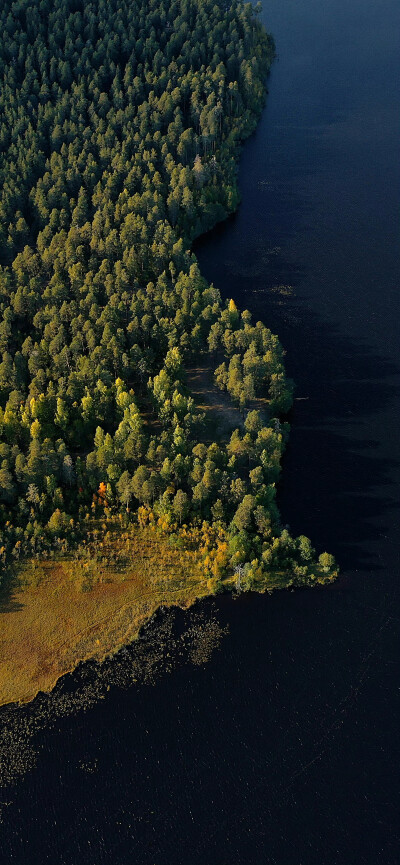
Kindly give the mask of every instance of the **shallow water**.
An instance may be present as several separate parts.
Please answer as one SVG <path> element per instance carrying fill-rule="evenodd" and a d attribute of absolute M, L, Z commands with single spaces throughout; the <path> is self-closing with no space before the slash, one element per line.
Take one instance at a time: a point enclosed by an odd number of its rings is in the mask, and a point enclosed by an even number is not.
<path fill-rule="evenodd" d="M 332 865 L 394 865 L 399 861 L 398 800 L 398 663 L 399 581 L 398 538 L 399 423 L 398 160 L 399 5 L 396 1 L 270 0 L 264 11 L 265 24 L 275 35 L 279 57 L 270 76 L 267 106 L 255 135 L 245 145 L 239 173 L 243 201 L 238 213 L 197 244 L 203 274 L 276 330 L 287 351 L 287 366 L 297 385 L 290 446 L 286 455 L 280 497 L 283 518 L 295 533 L 308 533 L 318 548 L 334 552 L 342 566 L 342 578 L 331 587 L 262 597 L 221 598 L 187 614 L 178 614 L 167 627 L 158 617 L 140 664 L 132 651 L 101 672 L 89 666 L 64 682 L 55 697 L 26 709 L 13 733 L 28 770 L 1 794 L 1 863 L 112 865 Z M 209 633 L 213 632 L 207 664 L 191 649 L 193 628 Z"/>

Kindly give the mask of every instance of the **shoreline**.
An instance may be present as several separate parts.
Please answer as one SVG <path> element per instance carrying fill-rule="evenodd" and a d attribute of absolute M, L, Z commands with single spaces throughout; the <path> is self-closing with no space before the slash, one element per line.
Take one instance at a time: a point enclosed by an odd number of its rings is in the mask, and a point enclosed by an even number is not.
<path fill-rule="evenodd" d="M 29 703 L 41 690 L 48 694 L 64 674 L 73 672 L 79 663 L 91 660 L 101 662 L 138 638 L 142 628 L 161 607 L 179 607 L 185 610 L 196 601 L 211 594 L 207 581 L 196 562 L 190 562 L 193 576 L 188 575 L 188 563 L 183 561 L 179 551 L 175 551 L 154 533 L 149 537 L 150 530 L 137 529 L 137 544 L 151 544 L 156 554 L 148 569 L 144 572 L 144 561 L 135 550 L 136 558 L 122 571 L 107 571 L 104 582 L 96 585 L 89 591 L 82 590 L 71 577 L 72 561 L 43 562 L 27 575 L 28 563 L 23 563 L 19 571 L 20 581 L 30 577 L 31 585 L 16 585 L 10 597 L 10 610 L 2 612 L 0 676 L 0 706 Z M 155 583 L 151 573 L 156 562 L 156 555 L 165 559 L 168 576 L 163 582 Z M 40 573 L 37 585 L 33 575 Z"/>
<path fill-rule="evenodd" d="M 4 655 L 12 660 L 0 660 L 0 706 L 29 703 L 40 691 L 51 692 L 60 678 L 76 669 L 79 663 L 90 660 L 103 661 L 139 637 L 141 629 L 162 606 L 187 608 L 200 599 L 211 596 L 221 589 L 232 589 L 237 583 L 233 574 L 222 579 L 205 567 L 204 559 L 178 544 L 176 548 L 152 526 L 138 528 L 132 524 L 126 548 L 115 534 L 110 544 L 105 538 L 107 525 L 103 526 L 101 547 L 109 545 L 111 550 L 111 563 L 116 552 L 117 565 L 99 565 L 99 559 L 83 561 L 72 552 L 64 557 L 57 554 L 51 559 L 21 561 L 16 568 L 18 576 L 11 595 L 3 601 L 2 619 L 3 629 L 0 640 Z M 235 170 L 233 179 L 235 206 L 210 224 L 205 216 L 201 230 L 193 237 L 187 239 L 191 246 L 234 213 L 240 202 L 238 186 L 238 165 L 244 142 L 255 132 L 265 103 L 267 76 L 276 54 L 273 40 L 269 38 L 265 65 L 264 96 L 255 109 L 245 115 L 232 140 L 224 143 L 233 149 Z M 239 589 L 265 592 L 300 584 L 288 568 L 282 572 L 272 570 L 264 579 L 254 576 L 254 581 Z M 316 565 L 310 579 L 320 583 L 333 581 L 337 573 Z M 159 574 L 160 560 L 168 563 L 168 575 Z M 105 614 L 94 620 L 100 606 Z M 304 568 L 304 584 L 310 575 Z M 59 635 L 67 636 L 60 645 Z M 123 559 L 123 565 L 118 564 L 118 557 Z M 144 551 L 139 545 L 144 542 Z"/>
<path fill-rule="evenodd" d="M 24 705 L 32 701 L 40 691 L 51 692 L 62 676 L 75 670 L 79 663 L 94 659 L 100 661 L 116 653 L 123 647 L 139 637 L 141 629 L 157 611 L 160 606 L 179 606 L 184 609 L 201 599 L 216 593 L 208 588 L 205 593 L 199 592 L 190 596 L 190 602 L 188 602 L 182 586 L 182 601 L 177 600 L 172 604 L 157 600 L 138 622 L 133 615 L 135 623 L 128 639 L 124 639 L 124 633 L 116 638 L 111 648 L 99 647 L 92 638 L 90 647 L 83 653 L 76 655 L 72 661 L 56 671 L 48 672 L 49 665 L 57 663 L 57 654 L 51 660 L 47 657 L 37 678 L 37 684 L 25 693 L 21 693 L 21 688 L 8 689 L 4 683 L 13 675 L 12 664 L 0 659 L 0 708 L 11 704 Z M 268 34 L 268 54 L 265 58 L 266 62 L 265 89 L 263 103 L 253 115 L 250 123 L 243 123 L 236 141 L 234 154 L 235 168 L 235 191 L 238 199 L 235 208 L 211 224 L 205 223 L 201 231 L 195 236 L 190 238 L 190 248 L 202 237 L 214 229 L 216 225 L 228 219 L 237 209 L 240 203 L 240 196 L 238 188 L 238 165 L 244 143 L 256 130 L 264 106 L 267 93 L 266 83 L 272 63 L 276 56 L 273 38 Z M 9 600 L 20 605 L 24 597 L 27 601 L 29 589 L 23 588 L 14 592 Z M 129 596 L 122 606 L 115 608 L 106 615 L 107 620 L 129 607 Z M 76 636 L 96 628 L 98 623 L 92 621 L 84 630 L 79 632 Z M 2 612 L 3 633 L 0 638 L 0 648 L 4 637 L 4 615 L 7 615 L 7 611 Z M 23 637 L 29 647 L 31 635 L 23 631 Z M 15 643 L 15 633 L 10 639 L 10 644 Z M 38 658 L 43 655 L 43 647 L 40 647 Z M 203 583 L 207 587 L 207 577 L 203 576 Z M 18 572 L 25 571 L 23 562 Z M 57 570 L 58 563 L 56 559 L 54 565 Z M 144 599 L 142 594 L 138 603 Z M 139 563 L 132 563 L 132 568 Z M 103 593 L 102 604 L 105 600 Z M 100 623 L 105 622 L 103 617 Z M 22 636 L 17 632 L 17 637 Z M 13 611 L 12 616 L 17 614 Z"/>

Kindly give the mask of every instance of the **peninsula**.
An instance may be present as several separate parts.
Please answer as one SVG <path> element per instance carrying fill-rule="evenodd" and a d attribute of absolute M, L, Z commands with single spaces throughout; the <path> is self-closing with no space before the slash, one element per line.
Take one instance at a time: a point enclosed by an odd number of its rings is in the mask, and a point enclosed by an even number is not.
<path fill-rule="evenodd" d="M 282 527 L 276 503 L 276 488 L 289 427 L 285 418 L 292 404 L 292 384 L 285 374 L 283 348 L 271 330 L 203 280 L 190 244 L 238 207 L 237 164 L 241 142 L 254 130 L 265 99 L 265 82 L 275 47 L 259 21 L 257 5 L 209 0 L 100 0 L 95 5 L 77 0 L 4 1 L 1 12 L 0 175 L 1 179 L 0 308 L 0 555 L 2 578 L 0 605 L 0 703 L 30 699 L 40 690 L 50 690 L 58 677 L 86 658 L 103 658 L 137 636 L 141 626 L 160 605 L 190 605 L 196 599 L 225 589 L 271 591 L 275 588 L 329 582 L 338 574 L 331 554 L 317 556 L 308 537 L 293 537 Z"/>

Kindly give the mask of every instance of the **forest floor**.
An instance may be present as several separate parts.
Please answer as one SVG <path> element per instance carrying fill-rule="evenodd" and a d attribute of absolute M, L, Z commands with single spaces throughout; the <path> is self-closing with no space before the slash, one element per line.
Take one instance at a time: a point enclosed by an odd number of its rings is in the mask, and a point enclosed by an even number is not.
<path fill-rule="evenodd" d="M 20 564 L 0 595 L 1 628 L 0 635 L 0 704 L 29 701 L 40 691 L 50 691 L 60 676 L 74 669 L 79 662 L 90 658 L 100 661 L 137 637 L 141 627 L 160 606 L 188 607 L 198 599 L 210 594 L 210 587 L 194 554 L 173 548 L 164 537 L 151 528 L 134 527 L 127 532 L 115 528 L 108 544 L 108 563 L 75 561 L 72 555 L 44 561 L 28 560 Z"/>
<path fill-rule="evenodd" d="M 192 395 L 199 410 L 204 411 L 206 422 L 206 431 L 205 436 L 211 440 L 228 441 L 233 430 L 238 428 L 242 434 L 244 430 L 244 423 L 243 414 L 233 402 L 228 392 L 222 391 L 216 386 L 214 378 L 214 370 L 219 361 L 213 363 L 205 355 L 201 360 L 201 364 L 186 369 L 186 383 Z M 246 408 L 246 412 L 250 410 L 258 410 L 264 421 L 268 415 L 268 399 L 257 398 L 253 400 Z"/>

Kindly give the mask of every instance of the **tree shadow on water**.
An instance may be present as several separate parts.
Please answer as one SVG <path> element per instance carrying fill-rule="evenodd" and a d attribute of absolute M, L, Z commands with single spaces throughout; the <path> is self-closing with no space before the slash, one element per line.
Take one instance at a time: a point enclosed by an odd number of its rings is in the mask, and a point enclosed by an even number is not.
<path fill-rule="evenodd" d="M 303 531 L 335 553 L 344 568 L 365 568 L 375 571 L 388 566 L 387 556 L 376 550 L 376 542 L 390 534 L 395 520 L 394 512 L 399 510 L 396 488 L 400 466 L 396 440 L 392 441 L 396 425 L 392 416 L 400 396 L 399 370 L 394 363 L 367 345 L 353 341 L 340 334 L 335 326 L 322 322 L 308 309 L 301 312 L 302 327 L 286 325 L 283 341 L 288 352 L 288 367 L 296 381 L 296 393 L 301 398 L 296 400 L 290 421 L 292 426 L 289 446 L 284 459 L 283 476 L 279 497 L 282 513 L 294 529 Z"/>
<path fill-rule="evenodd" d="M 303 533 L 311 537 L 318 550 L 327 549 L 336 555 L 342 570 L 350 568 L 376 571 L 387 568 L 391 549 L 384 538 L 392 532 L 398 509 L 395 486 L 399 471 L 395 411 L 400 402 L 400 369 L 385 353 L 385 346 L 380 350 L 355 337 L 343 333 L 343 325 L 326 319 L 314 309 L 317 297 L 320 307 L 321 287 L 315 274 L 310 282 L 309 267 L 298 262 L 294 256 L 286 254 L 288 226 L 280 238 L 276 232 L 269 247 L 260 237 L 246 236 L 241 245 L 232 245 L 229 240 L 231 233 L 236 234 L 239 216 L 235 215 L 208 235 L 206 246 L 197 246 L 202 272 L 220 288 L 223 296 L 234 296 L 242 308 L 249 308 L 255 321 L 261 319 L 278 336 L 285 350 L 287 372 L 295 381 L 295 403 L 290 418 L 291 432 L 278 491 L 278 498 L 283 522 L 288 523 L 295 534 Z M 333 286 L 324 286 L 324 290 L 335 291 Z M 346 325 L 346 309 L 341 318 Z M 279 287 L 292 289 L 285 294 Z M 360 324 L 361 338 L 365 332 Z"/>

